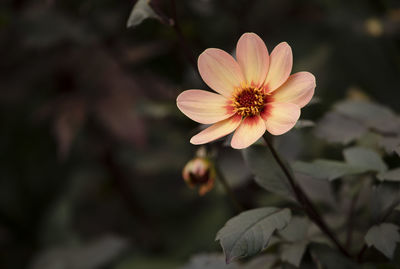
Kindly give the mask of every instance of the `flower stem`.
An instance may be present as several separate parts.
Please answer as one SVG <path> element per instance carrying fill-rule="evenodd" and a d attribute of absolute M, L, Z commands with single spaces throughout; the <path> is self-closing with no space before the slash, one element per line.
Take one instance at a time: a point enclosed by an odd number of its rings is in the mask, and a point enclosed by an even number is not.
<path fill-rule="evenodd" d="M 215 169 L 217 178 L 223 186 L 227 194 L 230 198 L 232 203 L 238 212 L 240 212 L 244 211 L 244 207 L 239 201 L 236 197 L 232 189 L 228 183 L 226 179 L 218 167 L 215 164 Z"/>
<path fill-rule="evenodd" d="M 312 221 L 320 228 L 322 232 L 326 234 L 329 239 L 333 242 L 342 253 L 344 256 L 351 257 L 347 250 L 343 247 L 334 234 L 317 211 L 312 203 L 308 197 L 300 187 L 295 181 L 294 178 L 286 166 L 269 140 L 266 134 L 264 134 L 263 137 L 271 152 L 273 156 L 282 170 L 286 176 L 292 188 L 297 200 L 303 208 L 305 212 Z"/>

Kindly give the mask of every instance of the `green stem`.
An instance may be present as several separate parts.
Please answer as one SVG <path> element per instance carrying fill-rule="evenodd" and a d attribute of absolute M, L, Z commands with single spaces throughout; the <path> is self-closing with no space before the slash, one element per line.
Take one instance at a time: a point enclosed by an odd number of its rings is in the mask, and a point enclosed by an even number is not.
<path fill-rule="evenodd" d="M 280 157 L 270 141 L 269 140 L 266 134 L 264 134 L 263 137 L 271 152 L 280 167 L 286 176 L 292 188 L 297 200 L 303 208 L 305 212 L 314 223 L 320 228 L 322 232 L 326 234 L 328 238 L 332 241 L 343 254 L 348 257 L 352 257 L 344 247 L 343 247 L 334 234 L 317 211 L 312 203 L 308 197 L 300 187 L 295 181 L 294 178 Z"/>

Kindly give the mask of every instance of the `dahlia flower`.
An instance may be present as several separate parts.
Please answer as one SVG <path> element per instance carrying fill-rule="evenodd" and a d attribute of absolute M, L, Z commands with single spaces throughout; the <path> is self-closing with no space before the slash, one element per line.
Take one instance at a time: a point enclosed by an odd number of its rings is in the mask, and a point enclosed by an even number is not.
<path fill-rule="evenodd" d="M 192 89 L 182 92 L 177 98 L 177 106 L 183 113 L 191 119 L 202 124 L 212 124 L 210 126 L 191 138 L 190 142 L 197 145 L 207 143 L 234 132 L 231 142 L 232 147 L 238 149 L 246 148 L 255 142 L 267 131 L 273 135 L 280 135 L 289 131 L 296 123 L 300 116 L 300 109 L 306 105 L 312 98 L 316 84 L 314 76 L 308 72 L 300 72 L 290 75 L 292 67 L 292 54 L 291 47 L 285 42 L 278 44 L 269 55 L 266 45 L 259 36 L 253 33 L 245 33 L 239 39 L 236 49 L 236 60 L 229 54 L 222 50 L 214 48 L 207 49 L 198 57 L 198 68 L 203 81 L 217 93 L 196 89 Z"/>

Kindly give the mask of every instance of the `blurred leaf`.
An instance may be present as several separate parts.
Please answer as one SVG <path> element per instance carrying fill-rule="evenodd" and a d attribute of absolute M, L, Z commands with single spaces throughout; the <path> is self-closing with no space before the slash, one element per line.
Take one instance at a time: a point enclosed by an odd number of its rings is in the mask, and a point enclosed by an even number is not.
<path fill-rule="evenodd" d="M 289 223 L 284 229 L 279 232 L 280 236 L 285 240 L 290 242 L 292 242 L 288 244 L 286 243 L 281 246 L 281 260 L 287 262 L 295 266 L 299 267 L 304 253 L 309 242 L 307 238 L 310 223 L 307 218 L 299 217 L 293 217 Z"/>
<path fill-rule="evenodd" d="M 236 263 L 226 264 L 224 257 L 224 256 L 218 253 L 212 253 L 208 254 L 199 254 L 192 257 L 191 258 L 188 264 L 180 268 L 183 269 L 205 269 L 203 268 L 212 269 L 237 269 L 242 268 Z"/>
<path fill-rule="evenodd" d="M 318 159 L 310 163 L 298 161 L 293 164 L 293 169 L 297 172 L 306 174 L 316 178 L 323 179 L 333 180 L 341 177 L 347 175 L 352 175 L 362 173 L 368 171 L 368 169 L 351 165 L 344 162 L 337 161 L 331 160 Z"/>
<path fill-rule="evenodd" d="M 397 136 L 393 137 L 381 137 L 379 141 L 379 145 L 385 149 L 385 151 L 389 154 L 393 154 L 391 153 L 395 152 L 400 149 L 400 136 Z"/>
<path fill-rule="evenodd" d="M 124 239 L 112 236 L 106 236 L 86 245 L 74 247 L 62 247 L 52 248 L 46 251 L 37 257 L 30 268 L 33 269 L 52 269 L 57 268 L 80 269 L 84 268 L 87 269 L 92 269 L 101 267 L 108 263 L 124 250 L 128 246 L 126 241 Z"/>
<path fill-rule="evenodd" d="M 307 246 L 308 245 L 308 241 L 298 241 L 300 242 L 296 242 L 289 244 L 283 244 L 281 248 L 281 257 L 282 261 L 287 262 L 297 267 L 299 267 Z"/>
<path fill-rule="evenodd" d="M 330 112 L 325 114 L 323 118 L 319 121 L 315 129 L 315 135 L 320 138 L 329 141 L 327 142 L 347 144 L 356 139 L 362 136 L 367 130 L 367 129 L 364 125 L 357 121 L 339 114 L 336 112 Z"/>
<path fill-rule="evenodd" d="M 400 235 L 398 232 L 399 227 L 393 224 L 389 223 L 382 223 L 382 224 L 371 227 L 368 231 L 365 237 L 365 241 L 369 247 L 373 246 L 381 252 L 388 258 L 392 259 L 396 247 L 396 243 L 400 241 Z"/>
<path fill-rule="evenodd" d="M 278 165 L 276 161 L 268 148 L 269 147 L 256 145 L 242 150 L 245 162 L 255 176 L 255 180 L 260 186 L 273 193 L 279 194 L 287 197 L 291 197 L 292 193 L 290 185 L 285 175 L 282 170 Z"/>
<path fill-rule="evenodd" d="M 383 172 L 377 174 L 377 178 L 382 181 L 386 180 L 389 181 L 400 181 L 400 168 L 397 168 L 395 169 Z"/>
<path fill-rule="evenodd" d="M 358 265 L 353 262 L 336 251 L 332 249 L 326 245 L 322 244 L 311 244 L 311 250 L 312 254 L 315 258 L 322 266 L 322 268 L 329 269 L 354 269 L 359 268 Z"/>
<path fill-rule="evenodd" d="M 148 18 L 152 18 L 160 20 L 160 18 L 152 8 L 150 5 L 151 0 L 138 0 L 134 6 L 128 19 L 127 23 L 127 27 L 133 27 L 138 25 Z"/>
<path fill-rule="evenodd" d="M 300 241 L 305 239 L 306 238 L 309 226 L 310 223 L 308 219 L 303 217 L 292 217 L 291 220 L 287 226 L 279 232 L 279 235 L 283 237 L 283 239 L 284 239 L 290 242 Z"/>
<path fill-rule="evenodd" d="M 348 148 L 344 150 L 343 154 L 345 159 L 349 164 L 354 166 L 363 168 L 367 171 L 371 171 L 382 172 L 387 170 L 387 166 L 379 155 L 374 151 L 366 148 L 358 147 L 351 147 L 353 148 Z"/>
<path fill-rule="evenodd" d="M 295 177 L 297 181 L 300 186 L 309 197 L 313 201 L 325 203 L 329 205 L 336 206 L 336 200 L 333 191 L 331 183 L 327 180 L 321 180 L 317 178 L 307 175 L 300 173 L 295 173 Z"/>
<path fill-rule="evenodd" d="M 281 209 L 269 207 L 246 211 L 229 220 L 221 230 L 217 232 L 216 240 L 219 240 L 224 251 L 227 263 L 229 263 L 234 259 L 253 255 L 263 250 L 267 246 L 273 232 L 284 228 L 289 222 L 291 217 L 291 213 L 289 209 Z"/>
<path fill-rule="evenodd" d="M 344 115 L 350 117 L 359 121 L 363 123 L 369 127 L 380 131 L 386 133 L 400 133 L 400 119 L 393 111 L 386 107 L 378 104 L 366 102 L 358 101 L 345 101 L 340 103 L 335 106 L 335 110 Z"/>
<path fill-rule="evenodd" d="M 394 206 L 396 206 L 400 201 L 400 188 L 399 184 L 390 182 L 381 182 L 378 186 L 374 186 L 372 194 L 372 198 L 370 200 L 372 217 L 375 222 L 381 222 L 383 217 L 390 213 Z"/>

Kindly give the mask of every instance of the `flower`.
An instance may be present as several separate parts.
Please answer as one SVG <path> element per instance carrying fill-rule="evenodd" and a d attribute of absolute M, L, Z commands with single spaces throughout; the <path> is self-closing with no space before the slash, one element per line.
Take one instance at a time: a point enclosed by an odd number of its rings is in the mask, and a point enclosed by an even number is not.
<path fill-rule="evenodd" d="M 215 171 L 212 164 L 208 159 L 201 157 L 196 157 L 188 162 L 185 166 L 182 173 L 183 178 L 189 187 L 193 188 L 198 185 L 199 189 L 199 195 L 203 195 L 212 189 L 214 185 L 215 177 Z"/>
<path fill-rule="evenodd" d="M 212 48 L 207 49 L 198 57 L 198 68 L 201 76 L 205 83 L 217 93 L 208 92 L 203 90 L 193 89 L 182 92 L 177 98 L 177 106 L 186 116 L 199 123 L 212 125 L 191 138 L 190 142 L 195 145 L 207 143 L 234 132 L 231 142 L 232 147 L 238 149 L 246 148 L 255 142 L 267 131 L 274 135 L 280 135 L 290 130 L 296 123 L 300 116 L 300 109 L 310 101 L 314 93 L 315 85 L 315 78 L 310 72 L 300 72 L 290 75 L 292 67 L 292 54 L 291 47 L 285 42 L 278 44 L 270 55 L 265 44 L 259 36 L 253 33 L 244 33 L 238 41 L 236 49 L 236 60 L 223 50 Z"/>

